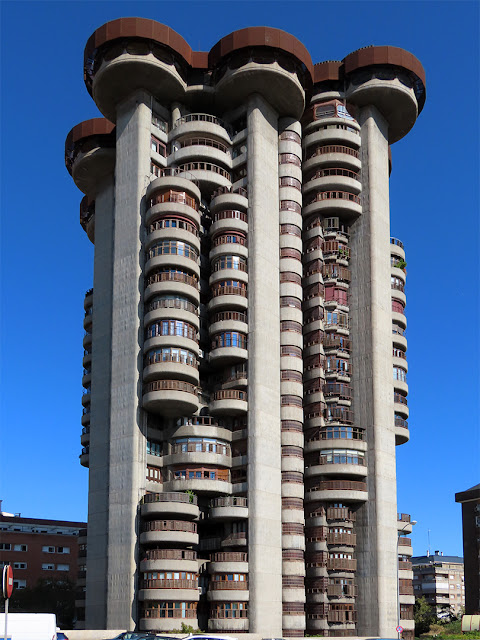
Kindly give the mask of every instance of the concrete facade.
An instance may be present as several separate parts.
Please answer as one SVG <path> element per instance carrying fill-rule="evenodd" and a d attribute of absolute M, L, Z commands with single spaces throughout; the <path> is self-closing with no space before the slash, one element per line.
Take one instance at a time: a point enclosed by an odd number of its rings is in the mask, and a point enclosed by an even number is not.
<path fill-rule="evenodd" d="M 94 288 L 86 297 L 82 456 L 90 474 L 85 628 L 171 630 L 187 625 L 220 632 L 302 637 L 307 633 L 327 636 L 392 635 L 400 618 L 406 638 L 413 637 L 410 570 L 403 515 L 398 524 L 396 506 L 395 446 L 408 440 L 405 319 L 405 254 L 401 242 L 390 238 L 388 181 L 391 144 L 407 134 L 426 99 L 423 67 L 410 53 L 391 47 L 369 47 L 338 61 L 313 65 L 307 50 L 291 35 L 271 28 L 247 28 L 219 41 L 208 53 L 194 52 L 177 33 L 151 20 L 119 19 L 93 33 L 85 48 L 85 82 L 104 118 L 77 124 L 66 139 L 66 163 L 82 192 L 81 224 L 95 245 Z"/>

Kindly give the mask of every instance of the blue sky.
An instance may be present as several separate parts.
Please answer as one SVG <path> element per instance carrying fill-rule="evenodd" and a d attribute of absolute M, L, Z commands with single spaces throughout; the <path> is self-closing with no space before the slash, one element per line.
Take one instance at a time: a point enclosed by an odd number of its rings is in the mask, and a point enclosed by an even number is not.
<path fill-rule="evenodd" d="M 2 295 L 0 488 L 3 510 L 33 517 L 84 520 L 87 514 L 87 470 L 79 465 L 83 321 L 83 295 L 92 285 L 93 248 L 78 223 L 81 195 L 66 171 L 63 157 L 65 136 L 73 125 L 100 114 L 83 85 L 82 67 L 84 46 L 91 33 L 105 22 L 123 16 L 140 16 L 161 21 L 180 33 L 195 50 L 208 50 L 224 35 L 246 26 L 265 25 L 287 30 L 306 45 L 314 62 L 342 58 L 357 48 L 371 44 L 400 46 L 418 57 L 427 71 L 427 103 L 412 132 L 392 147 L 393 169 L 391 180 L 391 233 L 405 243 L 408 266 L 407 295 L 410 429 L 411 441 L 397 449 L 398 509 L 418 521 L 412 537 L 415 555 L 438 549 L 449 555 L 462 555 L 460 506 L 454 503 L 454 494 L 480 482 L 479 463 L 478 293 L 479 259 L 478 193 L 479 163 L 479 2 L 301 2 L 225 2 L 221 1 L 167 2 L 25 2 L 1 1 L 1 115 Z"/>

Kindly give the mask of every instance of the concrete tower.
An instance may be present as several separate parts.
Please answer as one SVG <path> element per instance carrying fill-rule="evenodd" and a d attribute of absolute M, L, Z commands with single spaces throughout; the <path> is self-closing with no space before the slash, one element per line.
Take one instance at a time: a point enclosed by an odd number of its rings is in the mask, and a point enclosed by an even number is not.
<path fill-rule="evenodd" d="M 66 165 L 84 196 L 80 206 L 81 223 L 95 247 L 93 287 L 85 297 L 82 463 L 90 468 L 85 627 L 172 630 L 186 624 L 214 631 L 259 633 L 265 636 L 344 635 L 393 635 L 399 619 L 398 584 L 412 582 L 405 543 L 398 566 L 399 532 L 408 533 L 396 510 L 395 445 L 408 441 L 405 318 L 405 257 L 401 243 L 389 237 L 389 146 L 410 131 L 425 100 L 424 71 L 410 53 L 393 47 L 368 47 L 339 61 L 313 65 L 307 49 L 291 35 L 276 29 L 255 27 L 236 31 L 219 41 L 209 52 L 195 52 L 175 31 L 151 20 L 127 18 L 108 23 L 92 34 L 85 48 L 85 83 L 103 117 L 74 126 L 66 141 Z M 400 603 L 405 638 L 413 637 L 412 596 L 407 588 Z"/>

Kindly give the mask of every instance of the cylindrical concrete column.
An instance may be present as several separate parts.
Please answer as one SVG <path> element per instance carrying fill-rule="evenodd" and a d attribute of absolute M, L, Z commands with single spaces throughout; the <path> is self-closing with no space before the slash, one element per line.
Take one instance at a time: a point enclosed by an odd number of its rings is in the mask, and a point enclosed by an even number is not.
<path fill-rule="evenodd" d="M 368 448 L 368 500 L 357 513 L 358 607 L 358 635 L 373 634 L 385 637 L 394 637 L 397 619 L 396 543 L 397 539 L 396 522 L 397 517 L 396 502 L 395 436 L 393 414 L 392 333 L 390 273 L 388 268 L 390 257 L 389 193 L 388 174 L 388 124 L 374 106 L 367 106 L 360 111 L 363 208 L 363 213 L 351 228 L 351 246 L 352 250 L 351 325 L 354 338 L 352 355 L 354 360 L 353 383 L 356 424 L 366 428 Z"/>
<path fill-rule="evenodd" d="M 106 627 L 133 629 L 135 625 L 133 604 L 135 595 L 137 570 L 137 506 L 145 488 L 146 449 L 140 400 L 142 388 L 142 360 L 141 351 L 143 338 L 141 292 L 143 288 L 141 226 L 141 204 L 150 170 L 150 137 L 151 125 L 150 96 L 139 92 L 120 104 L 117 109 L 117 153 L 115 193 L 115 218 L 113 230 L 113 267 L 110 414 L 110 465 L 109 476 L 110 508 L 108 524 L 108 555 L 107 582 L 108 594 Z"/>
<path fill-rule="evenodd" d="M 96 196 L 95 203 L 95 237 L 93 307 L 95 311 L 95 319 L 92 325 L 92 362 L 91 385 L 92 391 L 90 429 L 89 479 L 86 597 L 86 628 L 101 628 L 105 625 L 106 604 L 105 577 L 107 569 L 109 491 L 108 487 L 109 465 L 110 417 L 110 389 L 111 367 L 110 353 L 111 347 L 111 327 L 113 279 L 113 240 L 114 194 L 113 175 L 104 181 Z"/>
<path fill-rule="evenodd" d="M 249 606 L 250 632 L 271 636 L 280 636 L 282 631 L 282 570 L 280 380 L 279 258 L 278 237 L 279 214 L 278 205 L 278 143 L 277 114 L 260 95 L 255 94 L 249 98 L 247 115 L 248 133 L 249 267 L 249 289 L 248 298 L 249 320 L 248 365 L 249 393 L 248 426 L 248 492 L 249 516 Z"/>

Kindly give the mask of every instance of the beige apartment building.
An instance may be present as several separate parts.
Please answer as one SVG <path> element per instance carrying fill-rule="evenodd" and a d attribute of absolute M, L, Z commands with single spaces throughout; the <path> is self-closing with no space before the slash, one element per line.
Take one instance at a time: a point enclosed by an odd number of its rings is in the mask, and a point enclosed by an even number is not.
<path fill-rule="evenodd" d="M 267 27 L 246 28 L 224 37 L 209 52 L 195 52 L 179 34 L 152 20 L 122 17 L 99 28 L 86 43 L 84 76 L 86 87 L 104 117 L 82 122 L 69 132 L 66 143 L 66 163 L 75 183 L 85 195 L 80 205 L 80 223 L 95 246 L 93 287 L 85 296 L 82 464 L 90 467 L 85 616 L 86 628 L 180 629 L 182 623 L 213 631 L 290 637 L 372 635 L 393 636 L 400 616 L 405 638 L 413 638 L 413 597 L 408 516 L 397 516 L 395 447 L 409 441 L 405 302 L 405 254 L 402 242 L 390 237 L 389 202 L 390 146 L 410 131 L 425 102 L 425 78 L 421 63 L 409 52 L 389 46 L 360 48 L 340 61 L 313 63 L 307 49 L 292 35 Z"/>
<path fill-rule="evenodd" d="M 440 617 L 450 609 L 455 615 L 461 614 L 465 606 L 464 562 L 462 557 L 454 556 L 444 556 L 442 552 L 436 550 L 433 554 L 424 556 L 412 557 L 414 594 L 416 598 L 423 596 L 436 610 Z"/>

